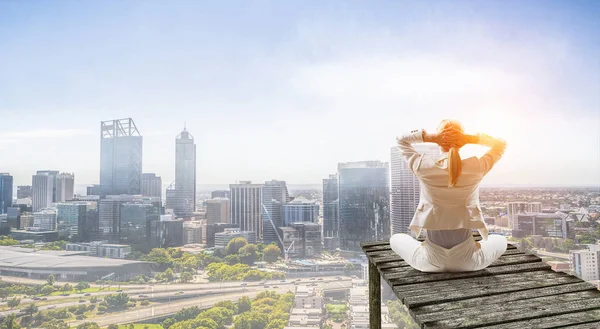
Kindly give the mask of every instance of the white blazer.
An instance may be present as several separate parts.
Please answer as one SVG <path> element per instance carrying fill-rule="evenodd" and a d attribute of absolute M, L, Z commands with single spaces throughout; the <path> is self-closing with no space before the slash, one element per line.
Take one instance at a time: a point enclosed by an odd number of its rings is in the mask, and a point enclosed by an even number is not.
<path fill-rule="evenodd" d="M 403 156 L 411 169 L 420 180 L 420 200 L 409 228 L 417 237 L 422 229 L 437 230 L 450 230 L 463 228 L 478 229 L 483 239 L 487 239 L 488 234 L 479 203 L 479 184 L 482 179 L 502 156 L 506 147 L 506 142 L 483 134 L 478 134 L 479 139 L 478 144 L 492 147 L 489 151 L 480 158 L 474 157 L 467 158 L 462 160 L 462 172 L 458 179 L 457 184 L 453 187 L 448 187 L 447 153 L 443 152 L 439 159 L 435 159 L 417 152 L 410 144 L 417 143 L 423 143 L 422 130 L 417 130 L 398 138 L 398 144 Z"/>

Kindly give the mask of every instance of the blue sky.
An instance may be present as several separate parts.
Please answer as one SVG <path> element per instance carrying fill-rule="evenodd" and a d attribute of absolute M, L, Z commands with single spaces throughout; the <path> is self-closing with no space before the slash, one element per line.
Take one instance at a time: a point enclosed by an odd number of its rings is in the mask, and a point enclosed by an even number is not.
<path fill-rule="evenodd" d="M 387 161 L 396 135 L 417 128 L 434 129 L 442 118 L 459 118 L 470 132 L 482 131 L 505 138 L 510 143 L 504 158 L 486 179 L 485 184 L 600 185 L 600 3 L 593 1 L 316 1 L 6 1 L 0 3 L 0 170 L 12 173 L 17 184 L 28 184 L 36 169 L 52 169 L 75 172 L 77 184 L 99 182 L 99 121 L 132 116 L 144 138 L 144 171 L 160 174 L 167 185 L 174 177 L 174 139 L 186 122 L 198 145 L 198 184 L 225 184 L 240 180 L 284 179 L 291 183 L 316 183 L 336 170 L 338 162 L 378 159 Z M 481 154 L 482 147 L 465 147 L 463 156 Z"/>

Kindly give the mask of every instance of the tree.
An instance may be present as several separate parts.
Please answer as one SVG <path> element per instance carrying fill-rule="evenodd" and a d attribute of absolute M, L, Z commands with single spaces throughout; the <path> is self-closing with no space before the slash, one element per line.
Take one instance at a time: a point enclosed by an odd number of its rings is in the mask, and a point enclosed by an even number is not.
<path fill-rule="evenodd" d="M 80 293 L 84 290 L 90 288 L 90 284 L 87 282 L 81 281 L 83 282 L 79 282 L 75 287 L 75 289 L 79 291 Z"/>
<path fill-rule="evenodd" d="M 236 329 L 262 329 L 266 328 L 268 321 L 266 314 L 261 313 L 253 311 L 249 312 L 243 313 L 236 317 L 233 328 Z"/>
<path fill-rule="evenodd" d="M 225 249 L 226 254 L 230 255 L 233 254 L 237 254 L 239 250 L 243 247 L 248 244 L 247 240 L 245 238 L 241 237 L 237 237 L 230 240 Z"/>
<path fill-rule="evenodd" d="M 238 314 L 240 314 L 251 310 L 252 306 L 252 304 L 250 299 L 248 296 L 244 296 L 240 298 L 239 297 L 238 304 L 238 308 L 237 306 Z"/>
<path fill-rule="evenodd" d="M 220 301 L 214 304 L 213 307 L 221 307 L 226 308 L 234 312 L 234 314 L 237 313 L 237 309 L 236 304 L 229 300 L 222 300 L 224 301 Z"/>
<path fill-rule="evenodd" d="M 264 261 L 268 262 L 269 263 L 273 263 L 277 261 L 281 254 L 281 250 L 278 246 L 274 244 L 270 244 L 264 248 L 263 253 Z"/>
<path fill-rule="evenodd" d="M 253 265 L 257 258 L 257 252 L 258 250 L 255 244 L 247 244 L 246 245 L 239 249 L 238 254 L 240 255 L 241 261 L 245 264 L 249 265 Z"/>
<path fill-rule="evenodd" d="M 130 323 L 128 327 L 130 329 L 134 329 L 135 327 L 133 323 Z"/>
<path fill-rule="evenodd" d="M 171 281 L 174 280 L 176 276 L 174 272 L 171 268 L 166 268 L 168 269 L 163 272 L 163 279 L 164 277 L 167 281 Z"/>
<path fill-rule="evenodd" d="M 241 261 L 241 259 L 239 255 L 237 254 L 233 254 L 231 255 L 227 255 L 224 259 L 226 263 L 230 265 L 234 265 L 240 263 Z"/>
<path fill-rule="evenodd" d="M 38 312 L 38 307 L 34 304 L 33 303 L 28 305 L 24 308 L 25 313 L 29 315 L 32 315 Z"/>
<path fill-rule="evenodd" d="M 17 323 L 16 315 L 14 314 L 10 314 L 6 316 L 0 325 L 0 329 L 20 329 L 20 326 L 18 322 Z"/>
<path fill-rule="evenodd" d="M 217 323 L 219 329 L 224 329 L 226 325 L 232 324 L 234 312 L 228 309 L 221 307 L 213 307 L 199 314 L 196 319 L 200 319 L 205 318 L 211 319 Z"/>
<path fill-rule="evenodd" d="M 354 264 L 350 263 L 346 263 L 343 268 L 345 273 L 347 273 L 352 272 L 355 268 Z"/>
<path fill-rule="evenodd" d="M 188 308 L 184 308 L 180 310 L 174 315 L 174 319 L 178 322 L 192 319 L 198 316 L 201 312 L 201 311 L 198 306 L 193 306 Z"/>
<path fill-rule="evenodd" d="M 0 298 L 3 302 L 4 301 L 10 296 L 10 291 L 6 288 L 0 288 Z"/>
<path fill-rule="evenodd" d="M 112 324 L 108 326 L 107 329 L 119 329 L 119 326 L 115 324 Z"/>
<path fill-rule="evenodd" d="M 170 317 L 166 319 L 162 322 L 162 325 L 164 329 L 168 329 L 178 321 L 174 318 Z"/>
<path fill-rule="evenodd" d="M 66 293 L 73 290 L 73 286 L 71 284 L 67 283 L 65 283 L 60 289 L 61 292 Z"/>
<path fill-rule="evenodd" d="M 108 308 L 111 309 L 121 309 L 125 307 L 129 301 L 129 297 L 126 293 L 122 293 L 107 295 L 104 300 L 106 303 Z"/>
<path fill-rule="evenodd" d="M 100 329 L 99 325 L 97 323 L 93 322 L 84 322 L 76 327 L 76 329 Z"/>
<path fill-rule="evenodd" d="M 173 265 L 173 259 L 171 255 L 168 251 L 167 249 L 161 248 L 153 248 L 148 255 L 144 256 L 141 260 L 145 261 L 149 261 L 157 263 L 162 266 L 167 267 L 172 267 Z"/>
<path fill-rule="evenodd" d="M 18 245 L 19 243 L 20 242 L 14 239 L 9 236 L 3 235 L 4 236 L 0 236 L 0 246 L 7 246 Z"/>
<path fill-rule="evenodd" d="M 288 321 L 286 320 L 280 319 L 276 319 L 274 320 L 269 320 L 267 327 L 264 329 L 282 329 L 287 326 Z"/>
<path fill-rule="evenodd" d="M 7 306 L 9 306 L 9 308 L 13 309 L 19 305 L 21 300 L 15 297 L 7 301 Z"/>
<path fill-rule="evenodd" d="M 56 281 L 54 275 L 53 276 L 52 274 L 47 277 L 47 281 L 48 285 L 49 285 L 53 286 Z"/>
<path fill-rule="evenodd" d="M 67 324 L 63 321 L 57 319 L 53 319 L 53 320 L 46 322 L 42 325 L 42 328 L 47 329 L 69 329 L 69 325 Z"/>
<path fill-rule="evenodd" d="M 42 295 L 49 295 L 54 291 L 54 287 L 51 285 L 48 284 L 41 287 L 40 292 Z"/>
<path fill-rule="evenodd" d="M 185 272 L 181 274 L 180 279 L 182 283 L 187 283 L 193 280 L 193 276 L 192 274 L 188 272 Z"/>

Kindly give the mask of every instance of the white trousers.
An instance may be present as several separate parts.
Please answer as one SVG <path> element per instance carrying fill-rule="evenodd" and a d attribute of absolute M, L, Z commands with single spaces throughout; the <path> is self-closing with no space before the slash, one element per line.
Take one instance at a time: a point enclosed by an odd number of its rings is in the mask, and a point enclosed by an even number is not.
<path fill-rule="evenodd" d="M 480 248 L 476 245 L 475 241 L 472 237 L 449 249 L 441 247 L 427 240 L 421 242 L 406 234 L 396 234 L 391 237 L 390 243 L 391 248 L 411 266 L 416 269 L 425 272 L 464 272 L 480 270 L 488 266 L 502 255 L 507 250 L 507 241 L 505 237 L 500 235 L 489 235 L 486 241 L 479 241 Z"/>

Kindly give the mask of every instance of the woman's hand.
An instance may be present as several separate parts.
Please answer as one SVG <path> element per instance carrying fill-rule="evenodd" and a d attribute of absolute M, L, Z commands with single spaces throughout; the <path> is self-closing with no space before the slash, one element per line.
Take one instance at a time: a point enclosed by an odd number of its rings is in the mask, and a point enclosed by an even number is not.
<path fill-rule="evenodd" d="M 435 143 L 439 145 L 444 148 L 457 147 L 461 147 L 469 141 L 464 134 L 460 131 L 452 127 L 448 127 L 437 133 L 431 134 L 424 132 L 423 138 L 424 142 L 430 142 Z"/>

